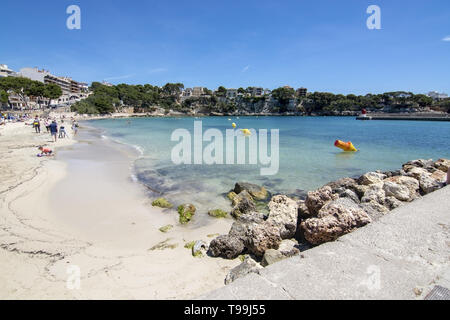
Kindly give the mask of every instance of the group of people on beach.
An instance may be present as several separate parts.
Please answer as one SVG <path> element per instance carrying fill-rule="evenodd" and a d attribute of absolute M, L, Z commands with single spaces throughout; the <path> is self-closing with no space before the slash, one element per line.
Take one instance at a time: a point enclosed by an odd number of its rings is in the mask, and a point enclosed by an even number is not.
<path fill-rule="evenodd" d="M 58 138 L 62 139 L 68 137 L 65 127 L 65 121 L 63 117 L 61 120 L 61 124 L 58 126 L 56 119 L 46 118 L 44 122 L 45 128 L 46 128 L 46 132 L 51 134 L 53 141 L 56 142 Z M 36 115 L 33 121 L 32 125 L 36 133 L 41 133 L 41 119 Z M 77 135 L 79 125 L 77 121 L 73 118 L 71 118 L 71 128 L 75 137 L 76 133 Z"/>

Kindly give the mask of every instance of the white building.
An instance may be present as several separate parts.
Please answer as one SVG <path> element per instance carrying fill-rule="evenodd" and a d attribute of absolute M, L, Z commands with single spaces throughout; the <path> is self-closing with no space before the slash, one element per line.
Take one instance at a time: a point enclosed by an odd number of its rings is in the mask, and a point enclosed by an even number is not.
<path fill-rule="evenodd" d="M 193 89 L 191 88 L 187 88 L 183 90 L 181 94 L 182 97 L 191 97 L 193 92 Z"/>
<path fill-rule="evenodd" d="M 52 74 L 47 70 L 40 70 L 37 68 L 22 68 L 18 76 L 23 77 L 46 84 L 50 84 L 50 83 L 58 85 L 61 89 L 63 94 L 58 100 L 52 100 L 49 104 L 67 104 L 75 102 L 87 97 L 88 85 L 84 83 L 80 83 L 76 81 L 69 77 L 59 77 Z"/>
<path fill-rule="evenodd" d="M 436 91 L 431 91 L 433 92 L 429 92 L 427 95 L 432 98 L 436 100 L 440 100 L 448 98 L 448 94 L 444 93 L 440 93 Z"/>
<path fill-rule="evenodd" d="M 192 91 L 192 96 L 196 96 L 196 97 L 200 96 L 204 94 L 204 88 L 202 87 L 194 87 Z"/>
<path fill-rule="evenodd" d="M 13 70 L 9 69 L 7 65 L 5 64 L 0 64 L 0 77 L 4 77 L 13 76 L 16 74 Z"/>
<path fill-rule="evenodd" d="M 253 87 L 251 93 L 251 95 L 255 97 L 264 95 L 264 89 L 261 87 Z"/>
<path fill-rule="evenodd" d="M 104 80 L 104 82 L 103 80 L 101 84 L 109 87 L 113 87 L 114 85 Z"/>

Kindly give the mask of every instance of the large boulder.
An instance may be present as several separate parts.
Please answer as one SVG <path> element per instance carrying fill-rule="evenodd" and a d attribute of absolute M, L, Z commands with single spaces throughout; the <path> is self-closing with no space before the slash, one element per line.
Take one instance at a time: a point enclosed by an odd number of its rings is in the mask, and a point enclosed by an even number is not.
<path fill-rule="evenodd" d="M 381 183 L 377 183 L 368 185 L 368 187 L 361 200 L 362 203 L 374 201 L 380 203 L 380 204 L 384 202 L 385 196 L 385 192 L 383 188 L 384 182 L 379 182 Z"/>
<path fill-rule="evenodd" d="M 412 201 L 413 200 L 419 196 L 418 192 L 419 190 L 419 183 L 415 178 L 407 176 L 399 175 L 401 176 L 396 176 L 390 177 L 385 179 L 384 182 L 392 182 L 407 187 L 409 191 L 409 197 Z"/>
<path fill-rule="evenodd" d="M 433 192 L 443 187 L 444 183 L 434 179 L 431 174 L 427 175 L 422 175 L 419 179 L 420 188 L 423 193 L 426 194 Z"/>
<path fill-rule="evenodd" d="M 279 250 L 271 249 L 267 249 L 269 250 L 266 250 L 262 259 L 261 264 L 264 268 L 265 267 L 272 264 L 287 258 L 287 257 L 282 254 Z"/>
<path fill-rule="evenodd" d="M 356 194 L 361 200 L 365 193 L 369 188 L 367 185 L 357 185 L 359 184 L 355 185 L 353 189 Z"/>
<path fill-rule="evenodd" d="M 386 181 L 383 185 L 383 190 L 385 191 L 385 195 L 389 197 L 390 196 L 394 197 L 399 200 L 402 201 L 412 201 L 413 199 L 409 189 L 404 185 L 395 183 L 391 181 Z"/>
<path fill-rule="evenodd" d="M 385 199 L 384 206 L 388 208 L 390 210 L 392 210 L 401 206 L 403 203 L 396 198 L 391 196 L 387 196 Z"/>
<path fill-rule="evenodd" d="M 225 285 L 227 285 L 231 283 L 237 279 L 242 277 L 250 273 L 255 273 L 259 274 L 260 270 L 264 268 L 249 256 L 246 256 L 243 262 L 239 265 L 232 269 L 227 275 L 225 279 Z"/>
<path fill-rule="evenodd" d="M 431 178 L 441 183 L 447 182 L 446 181 L 447 177 L 447 173 L 444 173 L 444 172 L 440 170 L 437 170 L 431 174 Z"/>
<path fill-rule="evenodd" d="M 297 200 L 298 212 L 299 217 L 304 218 L 310 217 L 311 215 L 307 206 L 306 205 L 305 200 L 299 200 L 298 202 Z"/>
<path fill-rule="evenodd" d="M 356 228 L 364 226 L 372 221 L 368 214 L 354 202 L 347 198 L 340 198 L 325 205 L 319 212 L 317 218 L 311 218 L 302 222 L 301 226 L 306 240 L 312 244 L 317 245 L 322 243 L 336 240 L 339 237 L 354 230 Z"/>
<path fill-rule="evenodd" d="M 441 181 L 442 175 L 437 171 L 433 172 L 435 173 L 431 173 L 426 169 L 417 167 L 413 167 L 406 170 L 405 171 L 407 175 L 414 178 L 418 180 L 420 188 L 423 194 L 427 194 L 436 190 L 440 189 L 444 184 L 442 180 Z"/>
<path fill-rule="evenodd" d="M 414 178 L 418 180 L 419 180 L 421 176 L 431 174 L 426 169 L 419 167 L 415 167 L 413 166 L 409 167 L 405 166 L 404 169 L 406 175 Z"/>
<path fill-rule="evenodd" d="M 382 182 L 382 180 L 386 178 L 386 175 L 381 173 L 375 172 L 368 172 L 363 175 L 358 179 L 358 183 L 364 185 L 378 184 L 378 183 Z"/>
<path fill-rule="evenodd" d="M 266 200 L 269 196 L 269 194 L 265 187 L 259 186 L 258 185 L 245 182 L 239 182 L 235 184 L 235 187 L 233 191 L 237 194 L 239 194 L 243 191 L 247 191 L 255 200 L 261 201 Z"/>
<path fill-rule="evenodd" d="M 297 228 L 298 212 L 298 207 L 297 202 L 293 200 L 284 195 L 278 195 L 273 197 L 268 205 L 270 212 L 267 221 L 271 223 L 279 228 L 280 235 L 282 239 L 286 239 L 294 237 Z"/>
<path fill-rule="evenodd" d="M 209 252 L 212 256 L 217 257 L 222 257 L 228 259 L 233 259 L 239 256 L 243 252 L 245 248 L 244 243 L 240 238 L 229 235 L 222 235 L 212 240 L 209 246 Z"/>
<path fill-rule="evenodd" d="M 348 198 L 355 202 L 356 203 L 360 203 L 360 200 L 358 196 L 353 190 L 349 189 L 345 189 L 341 194 L 340 192 L 340 197 L 343 198 Z"/>
<path fill-rule="evenodd" d="M 384 205 L 383 205 L 376 201 L 372 200 L 372 201 L 361 203 L 360 206 L 370 217 L 372 221 L 376 221 L 377 220 L 388 213 L 389 212 L 389 208 Z M 394 198 L 392 197 L 386 197 L 385 202 L 387 198 Z"/>
<path fill-rule="evenodd" d="M 419 159 L 417 160 L 412 160 L 402 165 L 403 168 L 410 167 L 418 167 L 423 168 L 432 167 L 434 164 L 431 158 L 427 160 L 425 159 Z"/>
<path fill-rule="evenodd" d="M 232 201 L 233 207 L 231 213 L 231 215 L 235 218 L 239 218 L 240 216 L 245 214 L 249 212 L 256 211 L 256 207 L 252 197 L 246 190 L 244 190 L 235 196 Z"/>
<path fill-rule="evenodd" d="M 325 204 L 338 198 L 338 194 L 333 194 L 332 190 L 330 186 L 326 186 L 314 191 L 308 192 L 305 202 L 306 205 L 311 215 L 317 215 L 319 211 Z"/>
<path fill-rule="evenodd" d="M 353 190 L 357 187 L 357 183 L 355 179 L 346 177 L 347 178 L 342 178 L 338 180 L 329 183 L 325 186 L 329 186 L 332 190 L 333 193 L 341 194 L 343 192 L 348 189 Z"/>
<path fill-rule="evenodd" d="M 285 239 L 280 242 L 278 250 L 282 255 L 287 257 L 291 257 L 300 253 L 299 245 L 297 241 L 294 239 Z"/>
<path fill-rule="evenodd" d="M 281 241 L 280 230 L 278 226 L 269 221 L 265 221 L 262 223 L 253 223 L 247 226 L 246 241 L 246 246 L 248 250 L 252 253 L 257 256 L 263 256 L 264 252 L 268 249 L 277 249 Z"/>
<path fill-rule="evenodd" d="M 447 173 L 450 167 L 450 161 L 449 159 L 445 159 L 441 158 L 443 159 L 439 159 L 434 163 L 434 167 L 444 172 L 445 173 Z"/>

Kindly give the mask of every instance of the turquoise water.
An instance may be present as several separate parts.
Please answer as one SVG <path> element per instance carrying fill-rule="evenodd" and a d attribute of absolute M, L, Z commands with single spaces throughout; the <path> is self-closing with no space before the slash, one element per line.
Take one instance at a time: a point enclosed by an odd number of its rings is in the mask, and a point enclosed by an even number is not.
<path fill-rule="evenodd" d="M 450 158 L 450 122 L 398 121 L 357 121 L 352 117 L 234 117 L 230 119 L 222 117 L 196 118 L 143 118 L 89 121 L 89 124 L 103 130 L 105 136 L 136 147 L 141 151 L 142 155 L 135 163 L 135 176 L 152 190 L 151 197 L 163 195 L 177 204 L 190 201 L 203 211 L 220 207 L 228 210 L 230 202 L 223 197 L 234 185 L 235 181 L 246 181 L 266 186 L 272 193 L 283 193 L 301 196 L 307 191 L 321 186 L 333 180 L 349 176 L 357 176 L 372 170 L 393 170 L 401 168 L 401 164 L 413 159 L 423 158 L 427 159 Z M 203 132 L 210 128 L 217 128 L 225 134 L 225 129 L 231 129 L 231 123 L 235 122 L 239 128 L 269 129 L 279 129 L 279 172 L 272 176 L 260 176 L 260 165 L 175 165 L 171 160 L 171 150 L 178 142 L 171 142 L 171 133 L 180 127 L 194 133 L 194 121 L 202 121 Z M 355 153 L 345 153 L 333 146 L 336 139 L 351 141 L 359 151 Z M 203 142 L 203 148 L 209 143 Z"/>

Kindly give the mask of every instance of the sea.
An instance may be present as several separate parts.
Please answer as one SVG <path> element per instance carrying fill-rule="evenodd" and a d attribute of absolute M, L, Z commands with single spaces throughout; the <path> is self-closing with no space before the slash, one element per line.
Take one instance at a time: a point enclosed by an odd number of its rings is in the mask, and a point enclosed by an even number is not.
<path fill-rule="evenodd" d="M 402 164 L 414 159 L 427 159 L 450 158 L 450 122 L 404 121 L 359 121 L 352 117 L 307 117 L 254 116 L 250 117 L 180 117 L 89 120 L 89 126 L 99 129 L 103 138 L 134 147 L 139 155 L 133 163 L 130 175 L 135 181 L 145 186 L 151 198 L 164 197 L 176 205 L 192 202 L 204 214 L 211 209 L 230 210 L 230 201 L 225 197 L 238 181 L 250 182 L 263 186 L 272 194 L 286 194 L 296 198 L 304 198 L 306 192 L 343 177 L 357 177 L 369 171 L 382 170 L 399 170 Z M 358 152 L 345 152 L 333 145 L 338 140 L 351 141 Z M 229 134 L 234 145 L 227 144 L 227 134 Z M 268 174 L 261 168 L 272 168 Z M 262 135 L 266 132 L 268 137 L 264 140 Z M 246 135 L 241 129 L 249 129 Z"/>

